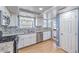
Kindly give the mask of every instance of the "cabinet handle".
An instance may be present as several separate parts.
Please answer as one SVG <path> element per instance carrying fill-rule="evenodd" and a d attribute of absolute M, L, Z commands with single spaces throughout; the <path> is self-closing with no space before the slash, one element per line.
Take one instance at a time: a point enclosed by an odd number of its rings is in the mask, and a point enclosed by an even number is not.
<path fill-rule="evenodd" d="M 63 35 L 63 33 L 60 34 Z"/>

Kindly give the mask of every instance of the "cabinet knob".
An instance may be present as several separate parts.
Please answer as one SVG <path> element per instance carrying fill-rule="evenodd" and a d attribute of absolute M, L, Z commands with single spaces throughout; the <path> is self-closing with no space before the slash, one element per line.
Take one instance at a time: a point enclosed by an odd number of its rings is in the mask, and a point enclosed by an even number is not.
<path fill-rule="evenodd" d="M 63 35 L 63 33 L 60 34 Z"/>

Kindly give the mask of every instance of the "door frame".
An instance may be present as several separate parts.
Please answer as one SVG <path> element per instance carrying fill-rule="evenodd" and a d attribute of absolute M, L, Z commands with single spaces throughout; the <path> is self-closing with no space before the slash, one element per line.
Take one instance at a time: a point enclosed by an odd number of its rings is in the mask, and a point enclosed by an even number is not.
<path fill-rule="evenodd" d="M 71 10 L 66 11 L 61 13 L 57 14 L 57 18 L 56 16 L 57 21 L 58 23 L 59 22 L 57 28 L 58 26 L 58 30 L 57 33 L 58 31 L 57 35 L 57 39 L 59 42 L 57 42 L 57 43 L 60 48 L 60 15 L 61 14 L 71 11 L 76 10 L 78 10 L 78 54 L 79 52 L 79 7 L 75 8 Z M 58 16 L 59 16 L 59 17 L 58 18 Z M 58 21 L 58 20 L 59 20 L 59 21 Z"/>
<path fill-rule="evenodd" d="M 57 28 L 56 33 L 56 45 L 59 49 L 60 47 L 60 15 L 57 15 L 56 18 L 56 30 Z"/>
<path fill-rule="evenodd" d="M 78 54 L 79 52 L 79 7 L 78 9 Z"/>

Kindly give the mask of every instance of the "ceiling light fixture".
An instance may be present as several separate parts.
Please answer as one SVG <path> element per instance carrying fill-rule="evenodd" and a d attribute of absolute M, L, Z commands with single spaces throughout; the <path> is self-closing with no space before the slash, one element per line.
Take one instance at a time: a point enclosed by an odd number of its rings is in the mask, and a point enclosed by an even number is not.
<path fill-rule="evenodd" d="M 43 8 L 39 8 L 39 10 L 43 10 Z"/>

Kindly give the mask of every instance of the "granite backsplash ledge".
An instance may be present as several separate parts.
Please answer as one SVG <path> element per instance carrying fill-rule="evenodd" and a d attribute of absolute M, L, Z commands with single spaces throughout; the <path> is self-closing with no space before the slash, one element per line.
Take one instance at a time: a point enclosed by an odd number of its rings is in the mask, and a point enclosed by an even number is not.
<path fill-rule="evenodd" d="M 0 29 L 3 33 L 3 36 L 15 35 L 19 35 L 28 34 L 39 32 L 50 31 L 52 29 L 50 28 L 21 28 L 13 27 L 9 27 L 5 28 L 4 27 L 0 28 Z"/>

